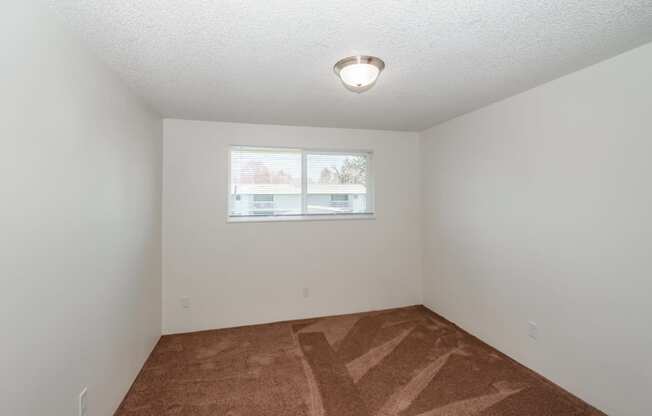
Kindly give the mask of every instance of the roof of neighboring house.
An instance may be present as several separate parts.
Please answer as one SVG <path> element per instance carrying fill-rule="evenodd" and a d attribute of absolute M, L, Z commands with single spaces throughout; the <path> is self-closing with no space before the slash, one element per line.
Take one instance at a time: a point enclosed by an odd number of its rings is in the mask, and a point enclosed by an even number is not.
<path fill-rule="evenodd" d="M 301 188 L 291 184 L 239 184 L 237 185 L 232 185 L 231 192 L 233 194 L 301 194 Z M 359 184 L 308 184 L 308 189 L 309 193 L 318 194 L 366 194 L 366 186 Z"/>

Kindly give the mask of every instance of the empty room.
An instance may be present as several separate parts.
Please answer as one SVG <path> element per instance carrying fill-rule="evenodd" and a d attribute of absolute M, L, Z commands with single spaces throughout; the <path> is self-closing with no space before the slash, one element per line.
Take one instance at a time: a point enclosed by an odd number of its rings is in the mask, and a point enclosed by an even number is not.
<path fill-rule="evenodd" d="M 652 0 L 5 0 L 0 19 L 0 416 L 652 416 Z"/>

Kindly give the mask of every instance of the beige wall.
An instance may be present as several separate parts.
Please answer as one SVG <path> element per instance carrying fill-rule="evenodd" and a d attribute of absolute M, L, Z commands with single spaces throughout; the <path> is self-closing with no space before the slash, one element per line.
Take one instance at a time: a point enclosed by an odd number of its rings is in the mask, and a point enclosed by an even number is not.
<path fill-rule="evenodd" d="M 158 115 L 145 108 L 116 77 L 58 28 L 56 20 L 39 1 L 4 2 L 0 19 L 0 271 L 0 414 L 13 416 L 78 415 L 77 398 L 83 387 L 88 387 L 88 415 L 112 415 L 160 335 L 160 250 L 161 122 Z"/>
<path fill-rule="evenodd" d="M 170 333 L 386 308 L 420 303 L 421 254 L 418 135 L 413 133 L 239 124 L 164 120 L 163 273 L 163 314 L 164 330 Z M 227 160 L 229 144 L 300 147 L 323 149 L 373 149 L 377 219 L 373 220 L 342 220 L 260 223 L 226 223 L 227 195 Z M 190 298 L 191 307 L 183 310 L 180 300 L 183 296 Z M 310 297 L 304 298 L 301 293 L 304 287 L 310 288 Z"/>
<path fill-rule="evenodd" d="M 652 283 L 652 162 L 652 45 L 648 45 L 436 127 L 419 135 L 414 133 L 165 120 L 163 129 L 158 115 L 142 105 L 118 79 L 63 32 L 43 6 L 27 1 L 9 3 L 0 16 L 0 114 L 0 325 L 5 335 L 0 345 L 0 415 L 69 415 L 77 413 L 77 394 L 88 386 L 89 415 L 112 415 L 161 333 L 161 306 L 164 331 L 169 333 L 402 306 L 421 302 L 574 393 L 613 415 L 644 416 L 652 406 L 652 332 Z M 227 152 L 229 144 L 374 150 L 377 219 L 371 220 L 255 223 L 226 223 Z M 528 320 L 538 323 L 539 340 L 527 338 Z M 180 297 L 190 298 L 190 309 L 182 309 Z"/>
<path fill-rule="evenodd" d="M 652 410 L 652 301 L 652 77 L 652 43 L 436 127 L 423 133 L 424 219 L 425 230 L 424 303 L 506 353 L 614 416 L 644 416 Z M 540 334 L 537 342 L 527 337 L 529 320 L 537 322 Z"/>

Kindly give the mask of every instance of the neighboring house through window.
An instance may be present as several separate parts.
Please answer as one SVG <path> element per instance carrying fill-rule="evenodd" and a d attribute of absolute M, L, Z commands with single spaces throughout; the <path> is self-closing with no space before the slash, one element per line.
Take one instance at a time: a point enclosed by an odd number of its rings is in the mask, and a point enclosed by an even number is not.
<path fill-rule="evenodd" d="M 373 215 L 373 193 L 371 171 L 371 152 L 316 151 L 301 149 L 264 148 L 233 146 L 230 153 L 230 176 L 229 217 L 285 217 L 355 215 Z"/>

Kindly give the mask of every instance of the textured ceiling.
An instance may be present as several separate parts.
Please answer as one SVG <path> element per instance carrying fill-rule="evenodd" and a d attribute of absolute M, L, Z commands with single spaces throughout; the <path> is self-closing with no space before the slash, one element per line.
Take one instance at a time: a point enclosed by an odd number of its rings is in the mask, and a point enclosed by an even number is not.
<path fill-rule="evenodd" d="M 303 0 L 49 0 L 56 12 L 139 94 L 165 117 L 241 122 L 403 130 L 420 130 L 617 54 L 652 40 L 652 0 Z M 381 57 L 388 66 L 373 89 L 359 96 L 344 89 L 331 70 L 336 60 L 352 54 L 371 54 Z"/>

